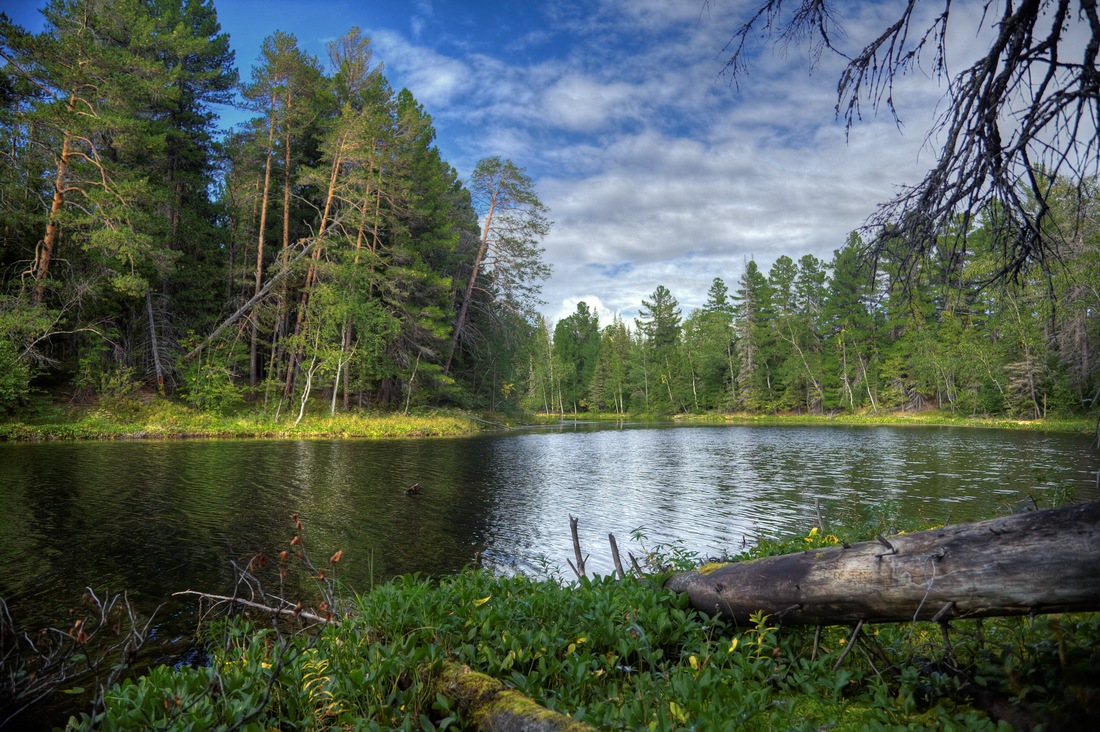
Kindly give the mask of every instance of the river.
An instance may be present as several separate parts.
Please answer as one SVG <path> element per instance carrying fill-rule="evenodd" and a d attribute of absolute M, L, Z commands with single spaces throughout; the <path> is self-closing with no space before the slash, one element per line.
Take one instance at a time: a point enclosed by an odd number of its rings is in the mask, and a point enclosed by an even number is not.
<path fill-rule="evenodd" d="M 401 573 L 444 574 L 478 562 L 502 571 L 570 576 L 564 560 L 572 554 L 568 518 L 577 515 L 591 572 L 611 572 L 607 533 L 614 532 L 625 552 L 664 543 L 709 556 L 735 551 L 758 536 L 808 531 L 818 502 L 826 520 L 859 520 L 877 512 L 959 522 L 1010 511 L 1027 501 L 1046 508 L 1067 492 L 1080 499 L 1097 497 L 1098 454 L 1087 436 L 962 428 L 802 426 L 708 426 L 567 424 L 550 428 L 454 438 L 402 440 L 220 441 L 0 444 L 0 542 L 0 592 L 17 621 L 28 625 L 63 624 L 86 586 L 99 593 L 127 591 L 134 606 L 145 615 L 161 605 L 155 632 L 168 643 L 187 637 L 194 605 L 169 596 L 184 588 L 219 593 L 232 589 L 231 561 L 245 562 L 258 551 L 275 555 L 294 536 L 291 513 L 301 516 L 305 545 L 322 565 L 337 548 L 345 552 L 336 576 L 346 589 L 361 591 Z M 420 495 L 406 495 L 404 488 L 420 483 Z"/>

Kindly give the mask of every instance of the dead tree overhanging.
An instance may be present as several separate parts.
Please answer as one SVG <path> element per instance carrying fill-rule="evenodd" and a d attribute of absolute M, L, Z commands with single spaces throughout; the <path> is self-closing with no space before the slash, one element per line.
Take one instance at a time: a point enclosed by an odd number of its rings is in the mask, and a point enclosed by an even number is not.
<path fill-rule="evenodd" d="M 948 85 L 942 112 L 926 138 L 940 152 L 921 183 L 904 188 L 867 220 L 869 258 L 889 257 L 902 275 L 916 273 L 919 261 L 937 251 L 955 256 L 966 251 L 968 231 L 979 216 L 990 229 L 1000 262 L 992 280 L 1016 276 L 1034 263 L 1048 271 L 1060 261 L 1059 241 L 1070 239 L 1089 209 L 1083 204 L 1100 172 L 1100 11 L 1095 0 L 1024 0 L 1016 4 L 985 1 L 975 27 L 965 29 L 971 37 L 989 38 L 985 54 L 957 73 L 949 70 L 948 28 L 966 22 L 949 1 L 900 3 L 900 15 L 875 38 L 849 46 L 833 4 L 827 0 L 802 0 L 794 4 L 763 0 L 734 33 L 726 47 L 724 72 L 735 85 L 746 76 L 759 39 L 776 46 L 807 45 L 814 65 L 823 53 L 836 53 L 848 61 L 838 80 L 836 114 L 850 131 L 869 106 L 871 114 L 884 109 L 900 124 L 897 81 L 919 70 Z M 1057 231 L 1052 218 L 1059 179 L 1076 186 L 1076 214 Z"/>

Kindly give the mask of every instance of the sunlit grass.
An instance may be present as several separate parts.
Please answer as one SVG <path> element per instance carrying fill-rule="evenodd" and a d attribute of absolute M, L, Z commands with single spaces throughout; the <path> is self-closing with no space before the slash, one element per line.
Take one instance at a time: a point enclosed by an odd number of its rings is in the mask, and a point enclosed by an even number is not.
<path fill-rule="evenodd" d="M 939 410 L 928 410 L 920 412 L 878 412 L 843 413 L 832 415 L 755 415 L 746 413 L 728 414 L 691 415 L 680 418 L 684 421 L 741 424 L 805 424 L 809 425 L 826 424 L 832 425 L 947 426 L 1063 432 L 1091 433 L 1097 425 L 1094 417 L 1050 417 L 1039 419 L 1023 419 L 1005 416 L 966 416 Z"/>
<path fill-rule="evenodd" d="M 457 410 L 417 410 L 407 414 L 358 410 L 333 414 L 319 408 L 309 410 L 300 422 L 295 424 L 297 414 L 284 411 L 277 420 L 273 414 L 258 408 L 245 408 L 225 415 L 199 410 L 170 399 L 157 398 L 146 402 L 135 400 L 126 403 L 85 407 L 43 407 L 27 411 L 0 423 L 0 439 L 21 440 L 89 439 L 94 440 L 128 439 L 225 438 L 391 438 L 464 435 L 478 432 L 487 426 L 467 413 Z"/>
<path fill-rule="evenodd" d="M 935 410 L 916 412 L 868 412 L 821 415 L 767 415 L 714 413 L 674 415 L 603 413 L 549 413 L 477 416 L 465 411 L 445 408 L 415 409 L 408 413 L 355 409 L 330 413 L 329 404 L 318 399 L 310 403 L 301 421 L 296 424 L 297 409 L 285 408 L 279 412 L 256 403 L 223 413 L 201 410 L 174 399 L 148 396 L 79 406 L 41 403 L 0 419 L 0 440 L 231 438 L 389 438 L 462 435 L 492 429 L 571 422 L 649 422 L 674 421 L 685 424 L 915 426 L 951 426 L 1092 434 L 1097 427 L 1094 417 L 1053 417 L 1029 420 L 1007 417 L 976 417 Z"/>

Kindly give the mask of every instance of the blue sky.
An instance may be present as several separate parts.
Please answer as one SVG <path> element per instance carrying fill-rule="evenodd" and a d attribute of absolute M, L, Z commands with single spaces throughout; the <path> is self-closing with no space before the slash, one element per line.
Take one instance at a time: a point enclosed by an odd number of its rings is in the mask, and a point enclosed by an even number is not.
<path fill-rule="evenodd" d="M 530 173 L 555 225 L 544 245 L 555 274 L 544 284 L 545 314 L 554 320 L 567 316 L 582 299 L 598 311 L 604 325 L 616 311 L 629 321 L 659 284 L 668 288 L 687 312 L 703 303 L 713 277 L 723 277 L 732 292 L 750 257 L 766 271 L 777 256 L 813 253 L 825 260 L 897 186 L 917 183 L 935 157 L 935 138 L 925 138 L 946 91 L 942 83 L 919 72 L 901 78 L 895 93 L 903 123 L 869 112 L 848 137 L 833 113 L 840 57 L 823 55 L 812 74 L 807 49 L 763 50 L 754 61 L 751 75 L 735 88 L 722 76 L 723 48 L 753 2 L 744 0 L 561 0 L 550 2 L 505 2 L 501 0 L 215 0 L 222 26 L 229 33 L 243 79 L 248 77 L 263 38 L 277 30 L 295 34 L 301 47 L 326 62 L 326 43 L 356 25 L 369 37 L 393 87 L 409 87 L 435 120 L 441 153 L 465 178 L 480 158 L 493 154 L 510 158 Z M 896 4 L 844 3 L 844 25 L 853 46 L 892 22 Z M 952 6 L 953 21 L 972 35 L 950 38 L 961 62 L 975 46 L 972 25 L 957 17 L 972 10 Z M 5 10 L 17 22 L 34 29 L 38 2 L 7 1 Z"/>

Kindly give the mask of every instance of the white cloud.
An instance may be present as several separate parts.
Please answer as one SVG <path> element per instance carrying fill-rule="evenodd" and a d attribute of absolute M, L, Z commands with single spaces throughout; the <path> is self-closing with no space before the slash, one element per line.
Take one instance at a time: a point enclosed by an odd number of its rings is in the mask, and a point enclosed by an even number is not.
<path fill-rule="evenodd" d="M 372 40 L 391 80 L 398 77 L 402 86 L 407 86 L 430 113 L 434 109 L 444 109 L 460 100 L 461 95 L 469 92 L 474 84 L 474 74 L 468 64 L 461 60 L 442 55 L 424 46 L 410 43 L 401 34 L 388 30 L 377 30 L 372 33 Z"/>
<path fill-rule="evenodd" d="M 700 305 L 714 276 L 721 276 L 732 289 L 750 256 L 766 269 L 781 253 L 796 258 L 808 252 L 825 259 L 899 186 L 917 182 L 935 155 L 923 145 L 944 90 L 937 80 L 915 72 L 898 79 L 894 91 L 903 128 L 888 113 L 874 114 L 869 103 L 848 140 L 842 121 L 835 120 L 835 80 L 845 61 L 832 53 L 813 60 L 805 50 L 755 53 L 752 74 L 737 89 L 721 76 L 723 46 L 741 19 L 727 2 L 710 2 L 704 14 L 697 4 L 646 0 L 601 0 L 558 4 L 546 12 L 549 25 L 529 32 L 543 41 L 553 30 L 561 51 L 520 62 L 506 50 L 446 56 L 387 34 L 380 47 L 390 73 L 409 86 L 438 121 L 441 145 L 451 163 L 468 172 L 478 158 L 494 153 L 511 158 L 531 173 L 556 225 L 544 243 L 555 276 L 544 285 L 545 313 L 555 319 L 571 314 L 580 299 L 601 309 L 601 323 L 619 311 L 629 320 L 659 283 L 668 287 L 687 309 Z M 854 45 L 885 27 L 896 8 L 865 4 L 851 7 L 845 20 Z"/>
<path fill-rule="evenodd" d="M 618 311 L 610 309 L 598 295 L 572 296 L 562 300 L 556 310 L 548 309 L 548 320 L 551 326 L 576 312 L 578 303 L 584 302 L 592 312 L 596 314 L 601 329 L 611 324 L 614 316 L 619 315 Z"/>
<path fill-rule="evenodd" d="M 586 76 L 571 73 L 553 83 L 545 92 L 542 103 L 548 124 L 578 131 L 595 131 L 631 115 L 635 90 L 627 84 L 620 83 L 602 84 Z"/>

